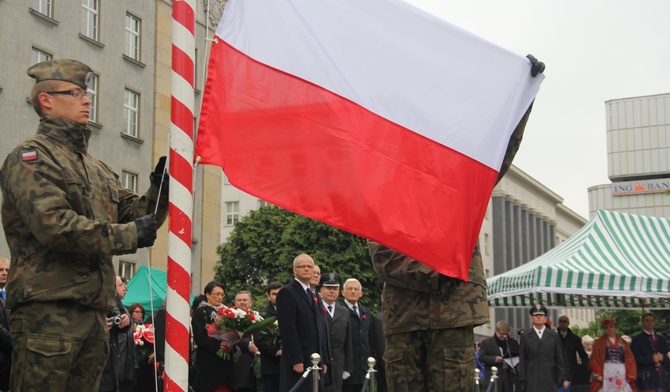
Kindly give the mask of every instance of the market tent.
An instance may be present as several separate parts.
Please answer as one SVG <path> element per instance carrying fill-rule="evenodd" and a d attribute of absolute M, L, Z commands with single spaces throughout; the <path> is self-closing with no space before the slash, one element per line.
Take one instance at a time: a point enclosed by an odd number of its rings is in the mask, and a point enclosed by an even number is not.
<path fill-rule="evenodd" d="M 493 306 L 529 306 L 539 303 L 549 306 L 606 308 L 670 308 L 670 219 L 636 215 L 600 210 L 586 225 L 562 244 L 528 263 L 487 280 L 489 304 Z"/>
<path fill-rule="evenodd" d="M 138 270 L 133 277 L 128 283 L 128 291 L 122 303 L 127 307 L 134 303 L 140 303 L 144 306 L 147 318 L 154 310 L 160 309 L 166 297 L 167 281 L 167 272 L 155 268 L 151 268 L 144 266 L 140 266 Z M 194 296 L 191 294 L 190 302 L 192 303 Z M 151 300 L 153 297 L 153 309 L 151 306 Z"/>

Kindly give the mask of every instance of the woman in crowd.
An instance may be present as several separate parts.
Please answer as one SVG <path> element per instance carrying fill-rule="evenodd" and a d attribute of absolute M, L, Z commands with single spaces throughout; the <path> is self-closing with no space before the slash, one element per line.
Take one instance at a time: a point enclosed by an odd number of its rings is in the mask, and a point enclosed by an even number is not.
<path fill-rule="evenodd" d="M 192 329 L 194 341 L 197 346 L 195 364 L 197 371 L 197 380 L 193 386 L 196 392 L 227 392 L 233 390 L 229 387 L 234 385 L 234 364 L 232 359 L 223 359 L 216 353 L 221 350 L 231 353 L 228 358 L 233 357 L 235 353 L 230 352 L 233 346 L 224 340 L 219 340 L 209 337 L 206 326 L 214 322 L 218 311 L 222 306 L 224 295 L 223 285 L 215 280 L 206 285 L 204 292 L 206 300 L 202 302 L 194 312 L 192 318 Z"/>
<path fill-rule="evenodd" d="M 593 344 L 594 340 L 590 335 L 585 335 L 582 339 L 582 344 L 588 356 L 591 357 L 593 348 Z"/>
<path fill-rule="evenodd" d="M 155 391 L 155 377 L 154 373 L 155 369 L 154 360 L 154 350 L 152 344 L 142 339 L 143 344 L 135 343 L 135 376 L 134 381 L 135 391 L 140 392 Z M 145 326 L 145 309 L 141 303 L 134 303 L 128 307 L 133 327 L 133 331 L 137 331 L 137 326 Z M 147 320 L 147 324 L 151 323 L 151 320 Z"/>
<path fill-rule="evenodd" d="M 615 318 L 607 318 L 602 320 L 602 326 L 606 334 L 594 341 L 593 350 L 589 363 L 589 367 L 593 373 L 594 378 L 589 392 L 637 391 L 635 383 L 637 371 L 635 359 L 628 343 L 617 335 L 617 323 Z"/>

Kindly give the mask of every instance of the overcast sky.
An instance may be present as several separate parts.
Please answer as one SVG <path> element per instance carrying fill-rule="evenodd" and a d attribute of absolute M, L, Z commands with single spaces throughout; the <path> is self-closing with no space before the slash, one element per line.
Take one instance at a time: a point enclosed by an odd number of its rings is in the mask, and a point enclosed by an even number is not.
<path fill-rule="evenodd" d="M 536 100 L 521 147 L 514 164 L 563 198 L 566 206 L 588 219 L 588 187 L 610 183 L 607 172 L 605 101 L 636 96 L 670 93 L 670 0 L 468 0 L 405 0 L 500 46 L 523 55 L 530 53 L 546 64 L 545 79 Z"/>

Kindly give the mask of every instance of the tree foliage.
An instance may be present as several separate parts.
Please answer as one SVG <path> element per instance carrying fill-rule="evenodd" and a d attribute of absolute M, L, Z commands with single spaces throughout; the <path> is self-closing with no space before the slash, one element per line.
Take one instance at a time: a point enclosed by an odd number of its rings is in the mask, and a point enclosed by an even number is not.
<path fill-rule="evenodd" d="M 571 328 L 575 333 L 581 336 L 589 335 L 596 338 L 604 335 L 604 330 L 602 329 L 601 322 L 604 318 L 615 317 L 617 321 L 617 334 L 620 336 L 626 335 L 633 337 L 642 331 L 641 321 L 642 311 L 638 310 L 600 310 L 596 312 L 596 320 L 589 323 L 589 326 L 585 328 L 581 328 L 577 326 Z M 659 321 L 660 319 L 658 314 L 656 314 L 657 326 L 660 324 Z"/>
<path fill-rule="evenodd" d="M 248 214 L 237 223 L 227 242 L 220 245 L 216 250 L 221 259 L 215 268 L 215 279 L 223 283 L 226 288 L 226 304 L 232 303 L 234 294 L 241 290 L 251 291 L 254 302 L 253 309 L 259 309 L 267 304 L 265 288 L 269 282 L 276 281 L 286 284 L 293 279 L 292 266 L 293 259 L 300 253 L 306 253 L 313 257 L 323 274 L 331 272 L 338 272 L 344 281 L 349 278 L 356 278 L 362 283 L 364 295 L 360 302 L 371 308 L 373 314 L 378 311 L 382 286 L 373 269 L 365 239 L 314 220 L 277 207 L 265 206 Z"/>

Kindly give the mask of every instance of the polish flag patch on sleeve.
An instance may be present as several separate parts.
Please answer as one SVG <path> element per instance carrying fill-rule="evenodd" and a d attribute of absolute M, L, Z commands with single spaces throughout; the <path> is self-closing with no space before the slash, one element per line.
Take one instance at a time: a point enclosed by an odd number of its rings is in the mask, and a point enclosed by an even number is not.
<path fill-rule="evenodd" d="M 21 157 L 22 159 L 22 161 L 29 161 L 36 160 L 37 158 L 37 154 L 36 150 L 30 150 L 22 153 Z"/>

